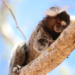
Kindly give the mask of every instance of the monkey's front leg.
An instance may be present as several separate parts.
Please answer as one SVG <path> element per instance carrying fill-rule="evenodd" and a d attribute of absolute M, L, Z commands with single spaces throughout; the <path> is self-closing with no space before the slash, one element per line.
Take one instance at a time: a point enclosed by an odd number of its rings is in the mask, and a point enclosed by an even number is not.
<path fill-rule="evenodd" d="M 42 38 L 38 39 L 40 40 L 35 40 L 35 42 L 33 46 L 34 49 L 40 53 L 42 52 L 50 46 L 50 45 L 55 41 L 51 39 L 51 40 L 46 39 Z"/>

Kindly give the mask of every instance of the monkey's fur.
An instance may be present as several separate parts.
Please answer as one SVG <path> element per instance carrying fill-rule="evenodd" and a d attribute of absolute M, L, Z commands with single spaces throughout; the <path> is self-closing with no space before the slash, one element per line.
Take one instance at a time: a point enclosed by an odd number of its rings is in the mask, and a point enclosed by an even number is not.
<path fill-rule="evenodd" d="M 9 66 L 10 68 L 9 69 L 11 74 L 13 72 L 13 68 L 17 66 L 18 65 L 23 66 L 27 64 L 33 60 L 38 56 L 39 56 L 41 52 L 42 52 L 49 46 L 50 46 L 51 43 L 58 38 L 61 32 L 68 26 L 70 22 L 70 18 L 69 14 L 64 10 L 66 9 L 55 7 L 51 7 L 46 13 L 47 16 L 41 21 L 40 22 L 34 30 L 31 35 L 29 41 L 27 45 L 27 50 L 26 47 L 25 43 L 20 46 L 20 44 L 18 44 L 18 45 L 15 49 L 14 53 L 12 55 L 10 60 L 10 64 Z M 21 57 L 19 59 L 19 55 L 20 53 Z M 21 52 L 22 50 L 23 52 Z M 18 51 L 18 55 L 17 53 Z M 24 56 L 23 54 L 24 53 Z"/>

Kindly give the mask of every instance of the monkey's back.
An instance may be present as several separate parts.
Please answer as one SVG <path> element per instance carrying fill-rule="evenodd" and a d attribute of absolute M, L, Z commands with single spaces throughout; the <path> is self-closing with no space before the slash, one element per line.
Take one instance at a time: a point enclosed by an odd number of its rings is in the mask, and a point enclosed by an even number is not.
<path fill-rule="evenodd" d="M 28 43 L 28 59 L 27 63 L 28 63 L 33 60 L 40 55 L 40 53 L 44 51 L 48 46 L 48 41 L 52 39 L 52 38 L 43 28 L 43 23 L 42 20 L 34 30 L 31 35 Z"/>

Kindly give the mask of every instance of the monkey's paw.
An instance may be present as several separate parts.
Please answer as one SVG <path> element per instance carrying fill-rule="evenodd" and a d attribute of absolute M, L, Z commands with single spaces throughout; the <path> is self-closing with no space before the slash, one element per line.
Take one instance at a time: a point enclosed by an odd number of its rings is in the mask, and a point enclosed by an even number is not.
<path fill-rule="evenodd" d="M 13 68 L 13 72 L 15 73 L 19 73 L 22 67 L 18 65 L 17 66 Z"/>

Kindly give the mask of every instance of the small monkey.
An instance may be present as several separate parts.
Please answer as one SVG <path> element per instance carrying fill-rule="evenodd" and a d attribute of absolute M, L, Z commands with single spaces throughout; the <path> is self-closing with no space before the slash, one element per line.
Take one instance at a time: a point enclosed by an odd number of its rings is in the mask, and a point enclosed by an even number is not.
<path fill-rule="evenodd" d="M 64 8 L 55 7 L 51 7 L 50 9 L 46 11 L 46 16 L 37 26 L 32 33 L 29 40 L 28 47 L 28 54 L 30 58 L 28 59 L 27 63 L 28 63 L 32 60 L 33 60 L 42 52 L 49 46 L 52 45 L 50 44 L 54 42 L 54 40 L 55 40 L 59 37 L 61 33 L 70 23 L 70 18 L 69 14 L 65 11 L 66 7 Z"/>
<path fill-rule="evenodd" d="M 29 63 L 42 53 L 47 47 L 51 45 L 51 43 L 52 43 L 59 37 L 61 33 L 70 23 L 70 18 L 69 14 L 65 11 L 66 9 L 66 7 L 62 8 L 56 7 L 52 7 L 48 10 L 47 10 L 45 14 L 46 14 L 46 17 L 41 21 L 40 22 L 34 30 L 31 35 L 28 43 L 26 47 L 26 44 L 24 44 L 26 43 L 22 44 L 23 42 L 16 47 L 14 52 L 11 57 L 10 62 L 10 66 L 9 64 L 10 69 L 10 73 L 12 73 L 12 72 L 17 70 L 21 66 L 25 65 Z M 17 57 L 20 56 L 15 52 L 19 51 L 17 52 L 21 55 L 23 55 L 24 52 L 24 59 L 23 56 L 21 58 Z M 23 53 L 21 52 L 22 50 L 23 52 Z M 18 46 L 21 45 L 20 47 Z M 14 62 L 13 60 L 14 58 Z M 18 63 L 17 61 L 18 59 Z M 17 69 L 16 67 L 17 65 Z"/>

